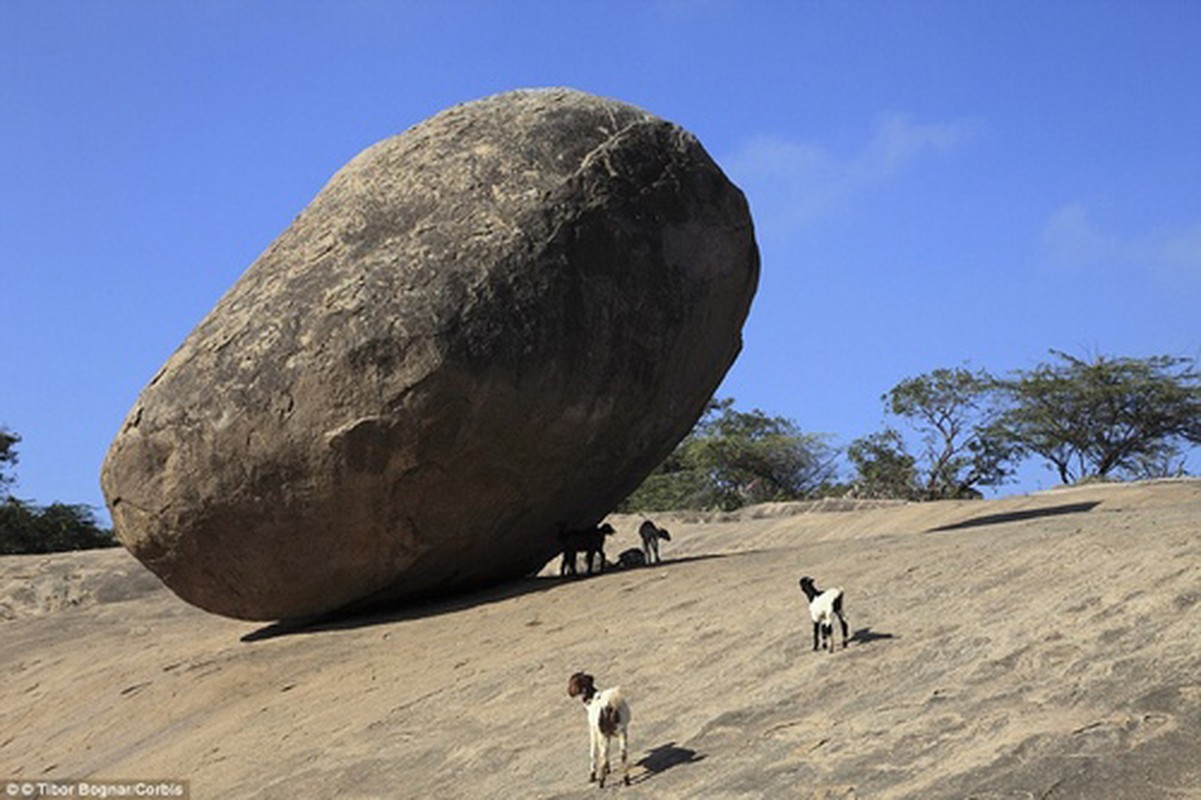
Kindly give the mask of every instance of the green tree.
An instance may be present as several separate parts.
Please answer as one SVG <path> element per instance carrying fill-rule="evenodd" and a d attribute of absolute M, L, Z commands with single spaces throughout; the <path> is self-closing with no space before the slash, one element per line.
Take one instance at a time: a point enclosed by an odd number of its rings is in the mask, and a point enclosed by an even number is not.
<path fill-rule="evenodd" d="M 52 504 L 43 508 L 10 497 L 0 503 L 0 555 L 61 552 L 114 546 L 116 542 L 110 530 L 100 527 L 91 509 L 85 505 Z"/>
<path fill-rule="evenodd" d="M 619 505 L 620 511 L 663 511 L 681 509 L 697 509 L 706 507 L 709 490 L 706 471 L 693 463 L 686 453 L 694 433 L 690 433 L 672 452 L 643 482 L 636 490 Z"/>
<path fill-rule="evenodd" d="M 10 471 L 17 462 L 17 454 L 15 446 L 20 440 L 19 436 L 4 427 L 0 427 L 0 500 L 8 496 L 8 488 L 16 480 Z"/>
<path fill-rule="evenodd" d="M 997 427 L 1014 446 L 1047 459 L 1065 484 L 1088 478 L 1156 476 L 1182 470 L 1181 447 L 1187 443 L 1201 443 L 1201 377 L 1192 358 L 1165 356 L 1139 358 L 1098 356 L 1088 361 L 1053 349 L 1054 362 L 1041 364 L 1032 370 L 1018 372 L 1002 385 L 1013 401 Z"/>
<path fill-rule="evenodd" d="M 741 412 L 733 408 L 733 399 L 714 399 L 696 426 L 671 454 L 623 504 L 625 510 L 731 509 L 752 503 L 803 498 L 812 495 L 831 480 L 836 470 L 835 453 L 822 435 L 804 433 L 789 419 L 769 416 L 760 410 Z"/>
<path fill-rule="evenodd" d="M 57 503 L 44 507 L 39 507 L 11 496 L 7 490 L 16 479 L 9 471 L 17 462 L 16 444 L 20 441 L 20 436 L 0 427 L 0 555 L 55 552 L 113 546 L 116 542 L 111 530 L 100 527 L 89 506 Z"/>
<path fill-rule="evenodd" d="M 919 484 L 916 459 L 907 452 L 901 434 L 892 427 L 855 440 L 847 448 L 847 457 L 857 473 L 851 485 L 851 493 L 856 497 L 872 499 L 890 498 L 901 499 L 920 499 L 922 494 Z"/>
<path fill-rule="evenodd" d="M 904 419 L 920 435 L 923 449 L 917 460 L 919 494 L 926 499 L 940 499 L 980 497 L 979 487 L 1002 485 L 1012 474 L 1015 461 L 1021 450 L 1013 441 L 1000 435 L 995 425 L 1003 411 L 1002 396 L 994 379 L 985 371 L 971 371 L 964 368 L 942 369 L 904 380 L 882 397 L 888 411 Z"/>

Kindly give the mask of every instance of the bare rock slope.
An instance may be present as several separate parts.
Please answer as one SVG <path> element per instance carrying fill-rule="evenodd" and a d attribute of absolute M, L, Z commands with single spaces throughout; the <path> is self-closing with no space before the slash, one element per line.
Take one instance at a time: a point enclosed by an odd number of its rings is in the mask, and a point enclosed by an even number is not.
<path fill-rule="evenodd" d="M 607 796 L 670 798 L 1197 798 L 1201 790 L 1201 482 L 1180 481 L 1070 489 L 1000 500 L 819 511 L 801 506 L 753 508 L 731 516 L 662 519 L 673 534 L 662 565 L 582 579 L 531 578 L 457 601 L 295 628 L 249 624 L 207 615 L 137 577 L 139 566 L 124 552 L 1 558 L 0 778 L 130 777 L 189 779 L 193 798 L 589 797 L 585 711 L 565 694 L 568 675 L 585 668 L 603 685 L 621 684 L 632 706 L 632 786 L 606 788 Z M 846 651 L 814 653 L 797 578 L 803 573 L 844 588 L 854 638 Z M 611 551 L 634 544 L 637 518 L 616 518 Z"/>

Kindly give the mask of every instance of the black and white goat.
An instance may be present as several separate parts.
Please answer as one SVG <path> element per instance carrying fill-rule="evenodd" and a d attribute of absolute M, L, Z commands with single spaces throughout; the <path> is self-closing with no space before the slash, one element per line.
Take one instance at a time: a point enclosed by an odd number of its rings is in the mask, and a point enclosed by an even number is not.
<path fill-rule="evenodd" d="M 568 693 L 570 697 L 580 697 L 587 710 L 590 739 L 590 782 L 598 782 L 602 788 L 610 771 L 609 755 L 610 739 L 617 738 L 619 742 L 624 784 L 630 785 L 628 766 L 628 727 L 630 720 L 630 710 L 618 686 L 597 692 L 592 676 L 578 671 L 569 678 Z"/>
<path fill-rule="evenodd" d="M 807 598 L 811 618 L 813 622 L 814 651 L 825 648 L 828 644 L 830 652 L 834 652 L 833 633 L 833 623 L 836 618 L 841 626 L 843 647 L 846 648 L 848 639 L 848 624 L 843 611 L 844 593 L 841 588 L 833 588 L 822 591 L 816 587 L 812 578 L 806 576 L 799 579 L 800 588 Z"/>
<path fill-rule="evenodd" d="M 652 564 L 661 562 L 658 543 L 660 539 L 667 541 L 671 540 L 669 532 L 664 528 L 659 527 L 649 520 L 644 520 L 639 528 L 639 532 L 646 564 Z"/>
<path fill-rule="evenodd" d="M 598 572 L 603 572 L 605 564 L 604 545 L 605 537 L 614 533 L 614 529 L 608 522 L 599 526 L 585 529 L 568 529 L 565 524 L 560 524 L 558 535 L 563 554 L 560 569 L 560 576 L 577 575 L 577 554 L 582 551 L 585 553 L 587 574 L 592 575 L 594 564 L 596 562 Z"/>

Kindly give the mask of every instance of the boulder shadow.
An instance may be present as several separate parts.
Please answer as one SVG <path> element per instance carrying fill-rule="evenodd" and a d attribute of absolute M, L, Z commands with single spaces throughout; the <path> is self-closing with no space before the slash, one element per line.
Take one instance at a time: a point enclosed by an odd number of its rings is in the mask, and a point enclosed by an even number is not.
<path fill-rule="evenodd" d="M 656 569 L 661 567 L 665 568 L 677 565 L 694 562 L 735 557 L 756 552 L 757 551 L 744 551 L 732 553 L 717 553 L 703 554 L 673 558 L 664 558 L 660 561 L 655 563 L 633 567 L 623 570 L 614 569 L 613 572 L 643 569 Z"/>
<path fill-rule="evenodd" d="M 704 760 L 706 756 L 690 748 L 680 747 L 674 741 L 653 748 L 642 758 L 633 765 L 645 769 L 643 774 L 631 780 L 631 783 L 641 783 L 667 770 L 680 765 L 691 764 Z"/>
<path fill-rule="evenodd" d="M 451 595 L 435 595 L 358 607 L 349 607 L 319 615 L 285 619 L 270 623 L 240 637 L 240 642 L 251 643 L 286 636 L 356 629 L 440 615 L 551 589 L 563 583 L 560 579 L 551 577 L 529 577 Z"/>
<path fill-rule="evenodd" d="M 252 643 L 287 636 L 356 629 L 440 615 L 530 594 L 547 591 L 580 580 L 602 578 L 607 575 L 627 573 L 631 570 L 610 569 L 596 574 L 563 577 L 542 575 L 523 578 L 453 594 L 433 595 L 388 603 L 360 604 L 318 615 L 285 619 L 267 624 L 240 637 L 242 643 Z M 630 569 L 648 569 L 669 568 L 675 564 L 731 557 L 738 554 L 705 554 L 662 561 L 658 564 Z"/>

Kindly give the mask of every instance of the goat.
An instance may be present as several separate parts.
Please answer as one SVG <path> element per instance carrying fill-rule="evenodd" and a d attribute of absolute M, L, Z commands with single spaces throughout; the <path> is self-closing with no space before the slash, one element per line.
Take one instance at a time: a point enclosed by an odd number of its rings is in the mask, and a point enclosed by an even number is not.
<path fill-rule="evenodd" d="M 609 754 L 610 740 L 615 737 L 619 740 L 624 785 L 630 785 L 628 762 L 628 727 L 631 717 L 629 707 L 622 695 L 620 687 L 614 687 L 598 692 L 595 687 L 593 677 L 583 672 L 577 672 L 569 678 L 568 695 L 573 698 L 579 696 L 587 709 L 590 738 L 590 782 L 598 782 L 602 789 L 610 771 Z"/>
<path fill-rule="evenodd" d="M 598 572 L 603 572 L 605 564 L 604 547 L 604 539 L 615 532 L 613 527 L 607 522 L 597 527 L 582 529 L 568 529 L 565 524 L 560 524 L 558 535 L 563 554 L 560 569 L 560 576 L 577 575 L 577 554 L 581 551 L 585 552 L 587 574 L 592 575 L 595 558 L 599 556 Z"/>
<path fill-rule="evenodd" d="M 648 519 L 643 521 L 639 528 L 639 532 L 642 542 L 642 547 L 645 558 L 647 564 L 661 563 L 658 540 L 671 541 L 670 533 L 664 528 L 660 528 Z"/>
<path fill-rule="evenodd" d="M 644 552 L 640 549 L 636 548 L 630 548 L 619 554 L 617 565 L 619 569 L 627 569 L 644 566 L 647 564 Z"/>
<path fill-rule="evenodd" d="M 822 591 L 816 587 L 812 578 L 805 575 L 799 581 L 800 588 L 807 598 L 811 618 L 813 622 L 814 651 L 825 649 L 828 642 L 830 652 L 834 653 L 833 632 L 833 623 L 836 618 L 841 626 L 843 647 L 846 648 L 848 639 L 848 624 L 843 612 L 844 591 L 840 588 L 833 588 Z"/>

